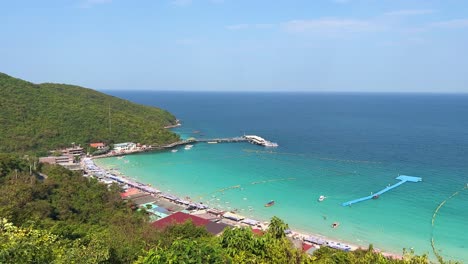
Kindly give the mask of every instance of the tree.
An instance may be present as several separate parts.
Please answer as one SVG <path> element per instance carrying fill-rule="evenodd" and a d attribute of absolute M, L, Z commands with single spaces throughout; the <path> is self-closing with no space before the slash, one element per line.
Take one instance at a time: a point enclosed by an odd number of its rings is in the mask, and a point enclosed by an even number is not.
<path fill-rule="evenodd" d="M 213 239 L 198 239 L 196 240 L 190 239 L 175 240 L 169 248 L 159 248 L 150 250 L 145 256 L 139 258 L 134 264 L 144 264 L 187 263 L 229 263 L 229 259 L 225 254 L 219 244 L 215 243 Z"/>
<path fill-rule="evenodd" d="M 0 219 L 0 263 L 96 263 L 100 263 L 107 260 L 109 256 L 109 250 L 104 243 L 94 236 L 87 240 L 77 240 L 73 242 L 62 239 L 58 236 L 51 233 L 45 230 L 38 230 L 31 228 L 18 228 L 5 219 Z"/>
<path fill-rule="evenodd" d="M 59 239 L 54 235 L 48 232 L 30 229 L 22 229 L 17 227 L 10 223 L 5 219 L 0 219 L 0 263 L 51 263 L 54 258 L 54 251 L 59 250 L 59 246 L 55 242 Z"/>
<path fill-rule="evenodd" d="M 289 227 L 288 224 L 287 224 L 279 218 L 275 216 L 273 216 L 268 227 L 268 233 L 270 234 L 277 239 L 285 237 L 285 229 L 286 231 Z"/>
<path fill-rule="evenodd" d="M 160 238 L 162 238 L 158 241 L 160 246 L 165 247 L 170 247 L 174 242 L 178 240 L 189 239 L 194 239 L 211 237 L 212 235 L 206 231 L 205 227 L 196 227 L 190 220 L 180 224 L 175 224 L 167 226 L 161 233 Z"/>

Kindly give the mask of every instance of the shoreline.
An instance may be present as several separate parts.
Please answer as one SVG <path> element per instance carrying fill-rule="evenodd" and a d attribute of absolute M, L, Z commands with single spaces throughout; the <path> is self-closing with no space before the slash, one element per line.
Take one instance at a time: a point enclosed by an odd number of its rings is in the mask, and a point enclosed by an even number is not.
<path fill-rule="evenodd" d="M 93 159 L 105 158 L 109 157 L 125 155 L 126 154 L 114 155 L 94 157 L 89 159 L 95 167 L 102 171 L 107 175 L 115 175 L 113 180 L 119 183 L 124 183 L 148 193 L 154 195 L 176 205 L 184 204 L 188 206 L 190 205 L 196 207 L 197 210 L 189 213 L 195 215 L 202 210 L 208 210 L 213 209 L 219 211 L 228 212 L 217 208 L 205 205 L 202 203 L 193 202 L 190 200 L 184 200 L 176 196 L 169 193 L 164 193 L 147 184 L 138 182 L 137 180 L 129 176 L 124 175 L 119 171 L 117 176 L 116 174 L 112 169 L 100 167 L 94 163 Z M 340 247 L 339 249 L 347 251 L 353 251 L 359 249 L 367 249 L 367 247 L 363 247 L 337 238 L 331 238 L 327 236 L 324 236 L 314 232 L 291 228 L 291 233 L 286 236 L 290 237 L 295 240 L 299 240 L 303 243 L 310 244 L 316 247 L 321 247 L 318 244 L 310 241 L 318 241 L 323 242 L 323 246 Z M 380 253 L 387 258 L 402 259 L 403 255 L 375 248 L 374 251 Z M 246 227 L 248 226 L 254 229 L 257 227 L 250 225 L 240 222 L 242 221 L 232 221 L 234 226 L 242 226 Z M 267 228 L 266 222 L 259 221 L 256 219 L 249 219 L 254 220 L 260 223 L 258 227 L 264 232 Z M 127 153 L 130 154 L 139 153 L 144 151 L 135 152 Z M 229 212 L 231 213 L 237 214 L 237 212 Z"/>
<path fill-rule="evenodd" d="M 148 152 L 157 151 L 168 149 L 171 149 L 178 146 L 193 143 L 197 143 L 193 141 L 181 139 L 181 140 L 167 144 L 158 146 L 138 147 L 137 149 L 129 150 L 122 150 L 119 152 L 111 151 L 105 154 L 94 156 L 91 158 L 94 159 L 105 158 L 112 157 L 128 155 Z M 179 127 L 182 125 L 180 121 L 180 120 L 177 119 L 175 125 L 173 125 L 165 126 L 164 129 L 169 129 Z"/>
<path fill-rule="evenodd" d="M 112 151 L 105 154 L 94 156 L 92 156 L 92 159 L 98 159 L 102 158 L 115 157 L 129 155 L 148 152 L 159 151 L 171 149 L 178 146 L 192 143 L 196 143 L 196 142 L 189 140 L 181 140 L 169 144 L 155 147 L 149 146 L 151 147 L 141 147 L 136 149 L 130 150 L 122 150 L 119 152 Z"/>
<path fill-rule="evenodd" d="M 176 124 L 172 125 L 164 126 L 165 129 L 175 128 L 181 126 L 181 124 L 180 120 L 176 119 Z"/>

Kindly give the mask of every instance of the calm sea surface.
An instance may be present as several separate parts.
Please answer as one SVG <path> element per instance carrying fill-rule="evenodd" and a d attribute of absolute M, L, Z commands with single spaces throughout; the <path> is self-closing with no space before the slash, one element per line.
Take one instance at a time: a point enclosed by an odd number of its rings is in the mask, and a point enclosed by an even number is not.
<path fill-rule="evenodd" d="M 433 258 L 430 240 L 433 235 L 436 248 L 446 258 L 468 262 L 468 190 L 462 190 L 468 182 L 468 95 L 462 95 L 277 93 L 200 93 L 178 92 L 112 92 L 107 93 L 139 103 L 164 108 L 182 120 L 183 126 L 174 130 L 183 137 L 229 137 L 254 134 L 278 143 L 278 148 L 270 149 L 245 143 L 207 144 L 199 143 L 190 150 L 180 148 L 178 152 L 163 152 L 126 156 L 127 162 L 113 158 L 99 160 L 98 164 L 119 169 L 123 173 L 165 191 L 194 199 L 222 209 L 236 209 L 245 216 L 266 220 L 275 215 L 285 219 L 293 229 L 311 232 L 365 246 L 372 242 L 376 248 L 399 253 L 404 248 L 413 248 L 418 254 L 427 253 Z M 367 201 L 344 208 L 341 203 L 376 192 L 395 182 L 399 174 L 422 177 L 424 182 L 404 184 L 384 194 L 377 200 Z M 446 202 L 436 215 L 434 227 L 430 224 L 437 205 L 457 191 L 461 192 Z M 273 207 L 265 208 L 264 204 L 271 200 L 277 201 Z M 324 202 L 316 201 L 321 194 L 328 197 Z M 334 222 L 340 222 L 339 228 L 334 229 L 329 226 Z M 229 188 L 238 184 L 240 188 Z"/>

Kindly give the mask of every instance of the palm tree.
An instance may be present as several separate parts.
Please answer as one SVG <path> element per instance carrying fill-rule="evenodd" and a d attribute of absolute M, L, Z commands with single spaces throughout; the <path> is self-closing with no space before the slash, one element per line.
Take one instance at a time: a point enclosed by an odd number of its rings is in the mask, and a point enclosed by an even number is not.
<path fill-rule="evenodd" d="M 285 229 L 286 231 L 289 227 L 288 224 L 287 224 L 279 218 L 275 216 L 273 216 L 270 222 L 268 229 L 268 233 L 272 235 L 275 238 L 279 239 L 285 237 Z"/>

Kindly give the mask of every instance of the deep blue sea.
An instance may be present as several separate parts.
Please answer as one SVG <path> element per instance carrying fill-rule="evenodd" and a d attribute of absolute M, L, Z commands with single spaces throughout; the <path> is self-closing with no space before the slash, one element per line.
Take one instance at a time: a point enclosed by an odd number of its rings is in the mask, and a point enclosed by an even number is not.
<path fill-rule="evenodd" d="M 119 168 L 126 175 L 151 184 L 159 189 L 204 202 L 221 209 L 236 209 L 245 216 L 267 220 L 274 215 L 281 217 L 294 229 L 317 234 L 365 246 L 372 242 L 379 249 L 399 253 L 405 248 L 413 248 L 418 254 L 427 253 L 433 258 L 431 243 L 433 237 L 438 252 L 445 258 L 468 262 L 468 189 L 462 189 L 468 184 L 468 95 L 420 94 L 310 93 L 256 93 L 158 92 L 107 91 L 107 93 L 142 104 L 160 107 L 169 111 L 182 121 L 183 126 L 174 130 L 183 137 L 229 137 L 254 134 L 278 143 L 278 148 L 270 149 L 245 143 L 209 144 L 199 143 L 190 150 L 179 149 L 177 153 L 163 152 L 126 156 L 127 162 L 111 158 L 97 161 L 102 165 Z M 395 182 L 399 174 L 423 177 L 423 183 L 407 183 L 382 195 L 379 199 L 367 201 L 344 208 L 341 203 L 376 192 Z M 438 205 L 457 191 L 439 210 L 432 225 L 434 212 Z M 262 205 L 271 200 L 276 200 L 275 206 L 266 208 Z M 328 196 L 324 202 L 317 202 L 319 195 Z M 330 228 L 332 222 L 340 222 L 339 228 Z M 238 184 L 241 188 L 225 189 Z"/>

